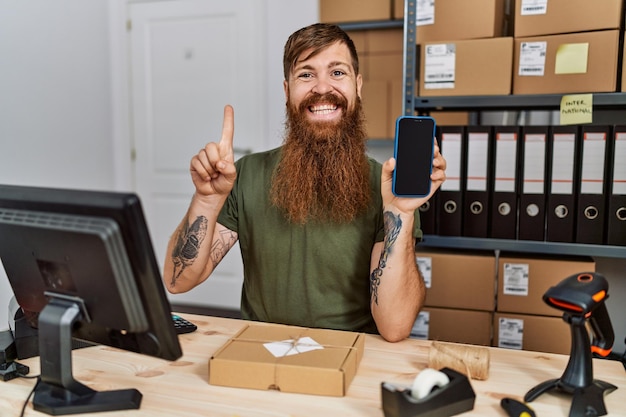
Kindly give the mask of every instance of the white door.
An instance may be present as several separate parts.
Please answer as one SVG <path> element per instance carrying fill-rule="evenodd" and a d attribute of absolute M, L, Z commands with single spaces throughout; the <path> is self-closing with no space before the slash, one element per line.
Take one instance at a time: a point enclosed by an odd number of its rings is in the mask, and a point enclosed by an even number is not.
<path fill-rule="evenodd" d="M 168 239 L 186 211 L 193 191 L 189 173 L 189 160 L 208 141 L 216 141 L 220 138 L 224 104 L 232 104 L 235 109 L 235 158 L 263 147 L 265 128 L 264 82 L 265 78 L 264 52 L 265 48 L 263 2 L 252 0 L 209 1 L 205 0 L 177 0 L 177 1 L 129 4 L 132 99 L 132 127 L 135 155 L 135 188 L 142 201 L 159 263 L 163 264 Z M 239 308 L 243 270 L 238 246 L 235 246 L 208 281 L 186 294 L 170 295 L 172 303 L 201 304 L 232 308 Z"/>

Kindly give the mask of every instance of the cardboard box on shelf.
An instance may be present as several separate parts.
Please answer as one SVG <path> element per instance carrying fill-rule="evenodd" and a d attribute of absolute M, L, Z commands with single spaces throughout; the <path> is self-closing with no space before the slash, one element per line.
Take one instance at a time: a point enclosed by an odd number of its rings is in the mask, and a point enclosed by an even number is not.
<path fill-rule="evenodd" d="M 543 36 L 515 39 L 513 75 L 513 94 L 549 94 L 572 93 L 610 92 L 616 91 L 618 67 L 619 30 L 602 31 Z"/>
<path fill-rule="evenodd" d="M 367 30 L 367 54 L 373 54 L 384 53 L 382 54 L 397 53 L 402 54 L 404 49 L 404 34 L 402 28 L 394 28 L 390 29 L 383 29 Z"/>
<path fill-rule="evenodd" d="M 403 0 L 393 0 L 392 19 L 403 19 L 404 17 L 404 13 L 405 1 Z"/>
<path fill-rule="evenodd" d="M 497 312 L 543 315 L 548 316 L 561 316 L 563 312 L 546 304 L 542 297 L 548 289 L 571 275 L 582 272 L 595 272 L 596 266 L 592 258 L 584 257 L 563 257 L 559 258 L 549 257 L 527 257 L 507 256 L 503 254 L 498 261 L 498 285 Z"/>
<path fill-rule="evenodd" d="M 449 125 L 456 126 L 465 126 L 469 124 L 469 112 L 457 111 L 430 111 L 430 116 L 434 118 L 438 126 L 445 126 Z"/>
<path fill-rule="evenodd" d="M 570 353 L 571 345 L 571 341 L 570 326 L 559 317 L 550 317 L 519 314 L 503 313 L 494 313 L 493 336 L 493 346 L 512 349 L 564 354 Z"/>
<path fill-rule="evenodd" d="M 421 96 L 453 96 L 476 95 L 508 95 L 511 91 L 511 71 L 513 67 L 513 38 L 509 37 L 502 38 L 444 41 L 437 43 L 428 43 L 422 46 L 420 64 L 420 83 L 419 90 Z"/>
<path fill-rule="evenodd" d="M 449 342 L 471 344 L 476 345 L 491 346 L 493 314 L 492 312 L 469 310 L 440 308 L 432 307 L 424 307 L 420 313 L 415 323 L 411 336 L 415 338 Z"/>
<path fill-rule="evenodd" d="M 370 54 L 364 57 L 362 61 L 367 61 L 367 66 L 366 73 L 364 69 L 363 77 L 367 80 L 379 80 L 402 81 L 403 75 L 403 55 L 399 51 L 394 53 L 384 53 Z"/>
<path fill-rule="evenodd" d="M 438 0 L 434 2 L 422 2 L 417 4 L 416 17 L 418 21 L 416 36 L 417 43 L 456 39 L 455 40 L 498 37 L 510 35 L 507 31 L 505 1 L 501 0 Z M 404 1 L 394 0 L 393 11 L 393 19 L 404 19 Z"/>
<path fill-rule="evenodd" d="M 626 59 L 623 58 L 626 58 L 626 42 L 624 42 L 624 48 L 622 57 L 623 57 L 622 63 L 622 67 L 621 72 L 622 72 L 621 81 L 621 92 L 626 92 Z M 625 37 L 626 39 L 626 35 L 622 35 Z"/>
<path fill-rule="evenodd" d="M 473 310 L 494 311 L 495 305 L 496 261 L 493 253 L 488 253 L 468 251 L 438 251 L 418 249 L 416 255 L 418 265 L 426 283 L 426 290 L 425 307 L 441 307 Z"/>
<path fill-rule="evenodd" d="M 622 8 L 622 0 L 598 0 L 594 1 L 584 0 L 553 0 L 541 2 L 524 0 L 515 0 L 514 21 L 514 37 L 523 37 L 589 31 L 612 29 L 618 29 L 623 15 Z"/>
<path fill-rule="evenodd" d="M 249 324 L 225 343 L 209 360 L 209 383 L 215 385 L 265 390 L 272 389 L 288 392 L 335 396 L 345 395 L 361 361 L 364 349 L 364 335 L 360 333 L 323 329 L 316 329 L 274 324 Z"/>
<path fill-rule="evenodd" d="M 364 82 L 362 90 L 362 102 L 365 118 L 367 133 L 369 139 L 383 139 L 390 138 L 389 133 L 390 117 L 389 112 L 391 99 L 390 96 L 391 81 L 385 80 L 371 80 Z"/>
<path fill-rule="evenodd" d="M 320 16 L 320 21 L 330 23 L 339 23 L 374 20 L 384 20 L 391 19 L 391 15 L 392 9 L 391 0 L 320 0 L 319 4 Z"/>
<path fill-rule="evenodd" d="M 351 30 L 346 32 L 352 40 L 354 44 L 359 57 L 360 58 L 367 54 L 367 40 L 370 30 Z"/>

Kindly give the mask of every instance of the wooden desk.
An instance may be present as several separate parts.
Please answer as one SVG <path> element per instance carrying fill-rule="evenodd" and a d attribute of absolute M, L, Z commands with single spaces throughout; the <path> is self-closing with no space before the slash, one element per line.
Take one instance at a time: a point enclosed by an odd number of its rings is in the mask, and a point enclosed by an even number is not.
<path fill-rule="evenodd" d="M 181 314 L 198 325 L 198 331 L 180 337 L 184 355 L 179 361 L 171 362 L 102 346 L 75 350 L 73 354 L 73 368 L 76 379 L 97 390 L 136 388 L 143 393 L 141 408 L 137 410 L 91 414 L 102 416 L 156 417 L 203 416 L 245 417 L 250 416 L 299 416 L 382 417 L 380 382 L 384 381 L 400 385 L 410 385 L 418 372 L 427 366 L 430 341 L 406 340 L 395 344 L 386 342 L 381 337 L 367 335 L 364 356 L 346 397 L 328 397 L 214 386 L 208 384 L 208 361 L 213 352 L 245 324 L 241 320 Z M 506 416 L 499 404 L 502 397 L 512 397 L 520 400 L 529 389 L 544 380 L 561 377 L 569 356 L 491 348 L 490 378 L 485 381 L 471 381 L 477 396 L 474 410 L 462 416 Z M 610 416 L 626 416 L 626 372 L 621 364 L 614 361 L 594 360 L 594 377 L 615 384 L 619 388 L 604 398 Z M 17 416 L 35 381 L 27 379 L 16 379 L 0 384 L 0 417 Z M 567 416 L 572 397 L 546 393 L 530 404 L 539 417 Z M 21 362 L 31 367 L 31 375 L 37 375 L 39 371 L 39 358 L 32 358 Z M 29 403 L 25 416 L 42 416 L 46 415 L 33 410 Z"/>

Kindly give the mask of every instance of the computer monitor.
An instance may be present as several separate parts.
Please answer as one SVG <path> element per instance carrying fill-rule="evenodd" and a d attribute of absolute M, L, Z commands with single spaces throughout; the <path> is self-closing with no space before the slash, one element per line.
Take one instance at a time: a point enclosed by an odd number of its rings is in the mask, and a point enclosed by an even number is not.
<path fill-rule="evenodd" d="M 37 410 L 54 415 L 139 408 L 142 395 L 135 389 L 97 392 L 75 380 L 72 373 L 71 352 L 72 338 L 110 346 L 174 361 L 183 354 L 172 322 L 170 305 L 166 296 L 139 197 L 132 193 L 122 193 L 4 185 L 0 185 L 0 258 L 18 303 L 38 330 L 41 368 L 40 381 L 34 391 L 33 406 Z"/>

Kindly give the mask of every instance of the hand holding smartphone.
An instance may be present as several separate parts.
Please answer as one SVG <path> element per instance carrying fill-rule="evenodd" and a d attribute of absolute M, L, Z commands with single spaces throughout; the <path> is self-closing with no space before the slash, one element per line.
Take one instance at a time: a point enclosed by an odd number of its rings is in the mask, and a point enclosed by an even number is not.
<path fill-rule="evenodd" d="M 392 188 L 393 194 L 400 197 L 424 197 L 430 193 L 431 183 L 432 163 L 434 155 L 435 122 L 433 118 L 425 116 L 400 116 L 396 122 L 396 130 L 394 148 L 394 157 L 397 161 L 393 175 Z"/>

